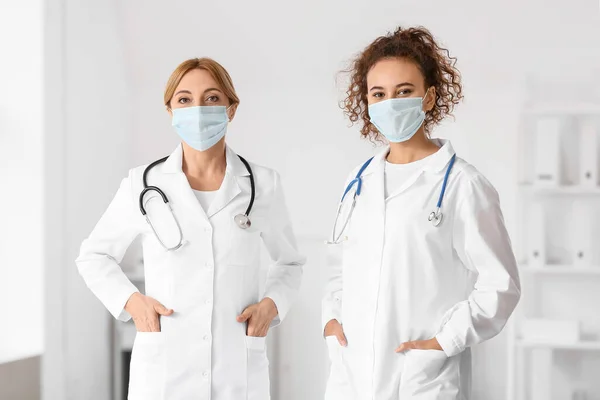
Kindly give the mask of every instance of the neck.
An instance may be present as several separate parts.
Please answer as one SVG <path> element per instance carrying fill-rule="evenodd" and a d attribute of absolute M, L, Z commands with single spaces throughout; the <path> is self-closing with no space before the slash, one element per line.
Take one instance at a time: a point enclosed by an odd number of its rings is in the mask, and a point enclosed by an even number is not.
<path fill-rule="evenodd" d="M 222 175 L 226 168 L 226 163 L 225 142 L 223 139 L 206 151 L 199 151 L 189 146 L 184 142 L 182 142 L 183 158 L 182 169 L 186 176 L 200 179 L 217 175 Z"/>
<path fill-rule="evenodd" d="M 439 147 L 427 137 L 422 126 L 413 137 L 406 142 L 396 143 L 390 143 L 390 151 L 387 157 L 387 161 L 394 164 L 405 164 L 420 160 L 438 151 Z"/>

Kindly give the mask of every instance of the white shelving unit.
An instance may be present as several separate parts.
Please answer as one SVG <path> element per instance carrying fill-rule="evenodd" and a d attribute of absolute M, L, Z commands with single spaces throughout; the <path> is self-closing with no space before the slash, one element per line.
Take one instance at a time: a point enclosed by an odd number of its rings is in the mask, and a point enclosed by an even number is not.
<path fill-rule="evenodd" d="M 578 104 L 543 104 L 526 107 L 523 114 L 519 150 L 519 220 L 521 224 L 516 244 L 522 285 L 522 299 L 508 327 L 509 336 L 507 400 L 600 400 L 600 312 L 598 307 L 600 300 L 600 104 L 589 102 Z M 578 339 L 558 328 L 547 333 L 543 341 L 536 332 L 528 331 L 523 322 L 532 319 L 546 321 L 565 321 L 579 327 Z"/>

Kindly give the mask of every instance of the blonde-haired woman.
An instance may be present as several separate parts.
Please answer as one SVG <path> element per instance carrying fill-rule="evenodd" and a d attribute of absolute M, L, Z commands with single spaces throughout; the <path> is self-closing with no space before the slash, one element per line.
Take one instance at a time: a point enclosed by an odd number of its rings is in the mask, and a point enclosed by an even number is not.
<path fill-rule="evenodd" d="M 269 380 L 265 338 L 269 328 L 280 323 L 286 314 L 299 287 L 305 258 L 298 252 L 284 199 L 279 176 L 275 171 L 248 162 L 226 145 L 225 134 L 240 102 L 230 77 L 226 70 L 214 60 L 203 58 L 187 60 L 177 67 L 168 81 L 164 101 L 175 130 L 183 141 L 170 156 L 131 170 L 123 181 L 115 197 L 91 234 L 83 243 L 76 263 L 86 284 L 116 318 L 124 322 L 132 317 L 138 330 L 132 354 L 129 390 L 129 399 L 210 400 L 244 399 L 253 400 L 269 400 Z M 119 265 L 128 247 L 138 235 L 142 240 L 145 275 L 145 296 L 128 280 Z M 259 281 L 259 257 L 261 240 L 274 262 L 263 285 Z"/>

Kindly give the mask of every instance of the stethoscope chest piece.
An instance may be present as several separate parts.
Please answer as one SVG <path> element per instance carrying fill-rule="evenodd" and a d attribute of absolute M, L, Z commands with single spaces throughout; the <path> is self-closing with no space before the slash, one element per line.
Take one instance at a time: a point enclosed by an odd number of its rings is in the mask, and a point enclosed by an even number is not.
<path fill-rule="evenodd" d="M 438 227 L 441 223 L 443 219 L 443 214 L 441 211 L 437 210 L 438 211 L 432 211 L 429 215 L 428 219 L 431 223 L 432 221 L 433 226 Z"/>
<path fill-rule="evenodd" d="M 251 225 L 251 221 L 247 215 L 245 214 L 239 214 L 234 217 L 234 220 L 238 226 L 242 229 L 246 229 L 250 227 Z"/>

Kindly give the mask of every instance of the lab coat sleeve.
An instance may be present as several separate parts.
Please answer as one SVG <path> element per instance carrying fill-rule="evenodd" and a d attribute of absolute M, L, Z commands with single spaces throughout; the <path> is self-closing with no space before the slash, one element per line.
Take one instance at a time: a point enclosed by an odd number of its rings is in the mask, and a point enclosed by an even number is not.
<path fill-rule="evenodd" d="M 128 321 L 131 317 L 123 308 L 130 296 L 138 290 L 126 276 L 119 265 L 127 249 L 140 232 L 140 225 L 138 221 L 131 195 L 132 191 L 130 177 L 123 180 L 113 200 L 87 239 L 83 241 L 76 263 L 80 274 L 89 288 L 115 318 L 122 321 Z"/>
<path fill-rule="evenodd" d="M 302 269 L 307 259 L 298 251 L 296 240 L 285 201 L 283 190 L 278 173 L 274 173 L 274 194 L 271 202 L 267 227 L 261 234 L 263 242 L 273 262 L 268 270 L 264 296 L 273 300 L 278 310 L 278 315 L 271 324 L 271 328 L 280 324 L 288 312 L 299 290 L 302 276 Z"/>
<path fill-rule="evenodd" d="M 454 248 L 465 267 L 477 273 L 476 283 L 468 299 L 457 304 L 446 313 L 443 324 L 436 338 L 446 354 L 450 357 L 461 352 L 467 347 L 475 345 L 496 336 L 503 328 L 517 304 L 520 297 L 520 283 L 517 266 L 500 207 L 498 194 L 492 186 L 483 176 L 478 175 L 470 179 L 465 196 L 458 200 L 453 230 Z"/>

